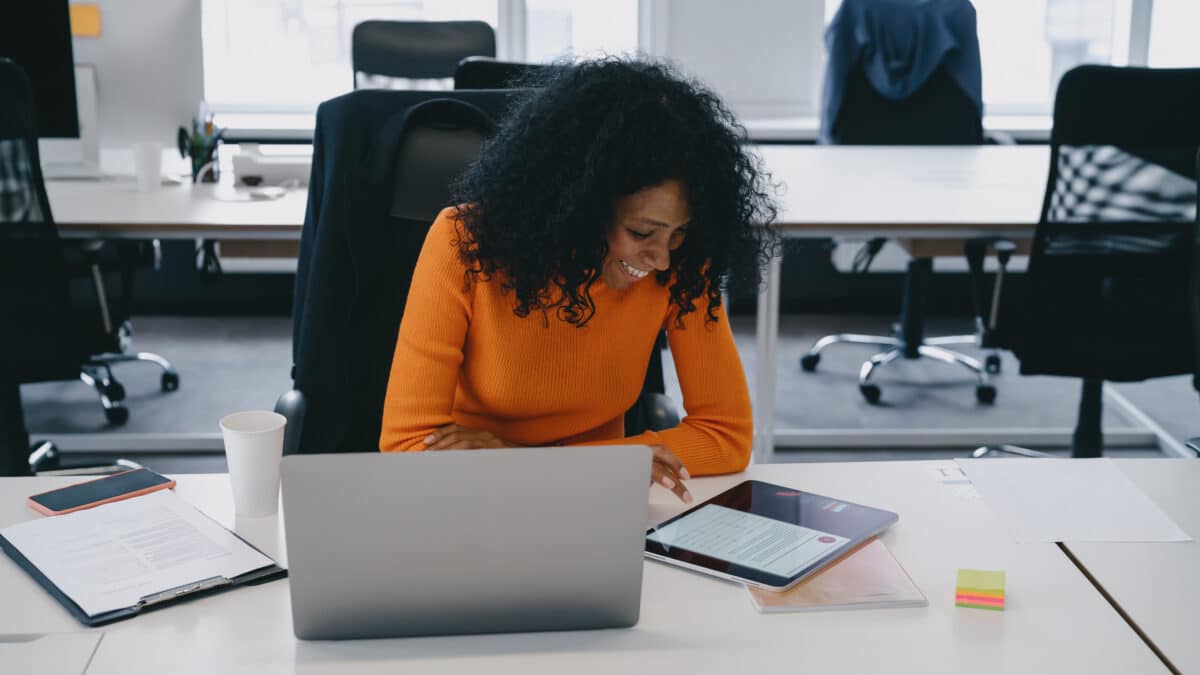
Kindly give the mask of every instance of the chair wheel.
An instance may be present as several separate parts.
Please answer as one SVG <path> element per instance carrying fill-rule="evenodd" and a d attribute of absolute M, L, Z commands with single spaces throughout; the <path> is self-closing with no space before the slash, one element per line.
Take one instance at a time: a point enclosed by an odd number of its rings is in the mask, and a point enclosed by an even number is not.
<path fill-rule="evenodd" d="M 996 386 L 988 384 L 986 385 L 977 385 L 976 390 L 976 397 L 978 402 L 982 404 L 992 404 L 995 400 L 997 393 Z"/>
<path fill-rule="evenodd" d="M 820 360 L 820 354 L 806 354 L 800 358 L 800 362 L 802 369 L 806 372 L 814 372 Z"/>
<path fill-rule="evenodd" d="M 874 384 L 860 384 L 859 388 L 861 393 L 868 403 L 874 404 L 878 403 L 881 397 L 881 391 L 880 387 Z"/>
<path fill-rule="evenodd" d="M 1001 371 L 1001 360 L 999 356 L 994 354 L 986 356 L 985 363 L 985 369 L 988 374 L 999 374 Z"/>
<path fill-rule="evenodd" d="M 115 402 L 123 400 L 126 395 L 125 389 L 121 383 L 114 380 L 109 382 L 104 388 L 104 394 L 110 401 Z"/>
<path fill-rule="evenodd" d="M 163 391 L 173 391 L 178 389 L 180 379 L 178 373 L 172 370 L 163 373 L 161 379 L 161 387 Z"/>
<path fill-rule="evenodd" d="M 110 425 L 117 426 L 123 425 L 128 421 L 129 415 L 129 409 L 123 406 L 118 405 L 105 409 L 105 415 Z"/>

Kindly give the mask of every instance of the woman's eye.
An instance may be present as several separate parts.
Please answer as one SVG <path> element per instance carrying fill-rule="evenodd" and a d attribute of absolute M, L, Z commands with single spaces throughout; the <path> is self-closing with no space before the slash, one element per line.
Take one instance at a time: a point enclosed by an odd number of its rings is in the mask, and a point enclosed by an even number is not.
<path fill-rule="evenodd" d="M 635 239 L 642 240 L 646 239 L 651 236 L 651 233 L 645 233 L 641 232 L 628 228 L 627 230 Z"/>

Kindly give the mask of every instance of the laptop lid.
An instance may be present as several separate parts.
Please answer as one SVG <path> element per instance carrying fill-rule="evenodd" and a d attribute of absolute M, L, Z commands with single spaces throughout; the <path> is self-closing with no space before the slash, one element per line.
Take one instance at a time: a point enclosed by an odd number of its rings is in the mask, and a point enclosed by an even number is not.
<path fill-rule="evenodd" d="M 623 627 L 638 622 L 643 564 L 642 551 L 651 460 L 651 450 L 644 446 L 596 446 L 369 454 L 287 455 L 280 465 L 294 631 L 300 639 L 340 639 Z"/>

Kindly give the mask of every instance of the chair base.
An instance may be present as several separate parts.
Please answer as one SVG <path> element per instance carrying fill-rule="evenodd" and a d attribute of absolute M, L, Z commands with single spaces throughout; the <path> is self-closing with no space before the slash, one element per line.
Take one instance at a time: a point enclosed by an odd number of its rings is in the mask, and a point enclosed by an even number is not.
<path fill-rule="evenodd" d="M 128 408 L 118 403 L 126 397 L 124 387 L 114 376 L 111 368 L 113 364 L 139 361 L 153 363 L 163 370 L 159 384 L 164 392 L 175 391 L 179 385 L 179 375 L 170 362 L 158 354 L 147 352 L 137 352 L 132 354 L 116 353 L 101 354 L 91 357 L 81 367 L 79 376 L 81 381 L 96 391 L 108 422 L 115 427 L 127 423 L 129 413 Z"/>
<path fill-rule="evenodd" d="M 878 346 L 890 348 L 873 356 L 862 364 L 858 377 L 860 391 L 865 399 L 872 404 L 880 402 L 883 393 L 878 385 L 870 381 L 876 370 L 903 357 L 911 359 L 926 357 L 939 361 L 964 367 L 976 376 L 976 398 L 979 403 L 986 404 L 994 403 L 997 393 L 995 386 L 990 383 L 989 372 L 995 372 L 991 367 L 970 356 L 942 347 L 951 344 L 973 344 L 977 341 L 974 335 L 949 336 L 933 338 L 915 346 L 916 356 L 907 356 L 912 351 L 902 338 L 854 334 L 836 334 L 823 337 L 801 358 L 801 367 L 808 372 L 814 371 L 820 359 L 821 352 L 830 345 L 842 343 Z M 995 354 L 988 356 L 988 361 L 999 360 Z"/>
<path fill-rule="evenodd" d="M 946 345 L 978 344 L 979 338 L 975 335 L 965 335 L 925 338 L 923 303 L 925 282 L 932 271 L 932 261 L 928 258 L 916 258 L 908 262 L 900 319 L 894 328 L 894 336 L 882 336 L 851 334 L 836 334 L 823 337 L 801 358 L 800 363 L 805 372 L 813 372 L 820 360 L 820 352 L 830 345 L 841 343 L 870 345 L 889 348 L 863 363 L 859 376 L 859 389 L 864 398 L 871 404 L 880 402 L 882 393 L 878 385 L 869 381 L 875 370 L 903 357 L 907 359 L 929 358 L 967 368 L 977 377 L 976 398 L 980 404 L 994 403 L 997 393 L 995 386 L 990 383 L 988 375 L 1000 372 L 1000 361 L 997 353 L 989 354 L 984 363 L 967 355 L 945 348 Z"/>

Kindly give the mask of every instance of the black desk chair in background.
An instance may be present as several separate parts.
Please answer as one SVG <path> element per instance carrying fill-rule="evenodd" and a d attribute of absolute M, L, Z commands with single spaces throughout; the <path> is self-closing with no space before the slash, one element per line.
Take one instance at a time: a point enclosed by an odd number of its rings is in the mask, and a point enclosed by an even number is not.
<path fill-rule="evenodd" d="M 469 56 L 495 57 L 496 51 L 495 33 L 490 25 L 481 21 L 401 21 L 369 20 L 357 24 L 353 30 L 351 40 L 351 58 L 354 83 L 353 88 L 359 88 L 359 73 L 403 79 L 441 79 L 452 78 L 460 61 Z"/>
<path fill-rule="evenodd" d="M 822 128 L 825 142 L 855 145 L 977 145 L 983 143 L 982 103 L 978 89 L 981 73 L 974 10 L 967 0 L 943 3 L 900 3 L 876 0 L 848 0 L 841 6 L 826 35 L 830 59 L 826 78 Z M 858 388 L 868 403 L 878 403 L 883 392 L 871 378 L 878 368 L 896 360 L 926 357 L 967 368 L 977 378 L 976 397 L 980 403 L 993 403 L 996 393 L 987 372 L 998 372 L 999 359 L 989 358 L 987 366 L 967 355 L 945 348 L 949 345 L 978 343 L 976 334 L 926 338 L 924 303 L 934 255 L 945 255 L 944 251 L 933 252 L 928 242 L 900 242 L 912 256 L 906 270 L 900 315 L 892 335 L 834 334 L 820 338 L 799 360 L 803 371 L 815 372 L 824 349 L 838 343 L 861 344 L 887 348 L 861 365 Z M 909 41 L 915 42 L 886 65 L 898 68 L 889 81 L 880 83 L 881 60 L 886 59 L 893 42 L 902 46 Z M 857 271 L 865 271 L 886 240 L 874 239 L 865 245 Z M 955 256 L 962 255 L 962 242 L 953 242 Z M 864 196 L 869 198 L 870 184 L 863 184 Z M 953 36 L 955 43 L 946 43 L 947 36 Z"/>
<path fill-rule="evenodd" d="M 553 65 L 503 61 L 491 57 L 471 56 L 461 60 L 454 71 L 454 90 L 483 89 L 500 89 L 511 88 L 525 77 L 554 67 Z"/>
<path fill-rule="evenodd" d="M 54 223 L 41 171 L 31 86 L 23 70 L 10 60 L 0 58 L 0 177 L 0 313 L 5 323 L 0 332 L 0 458 L 5 473 L 25 473 L 59 468 L 59 455 L 52 446 L 42 443 L 31 455 L 20 399 L 19 384 L 48 381 L 81 379 L 98 390 L 109 422 L 123 424 L 129 412 L 117 402 L 125 395 L 109 370 L 112 363 L 137 356 L 114 353 L 123 347 L 122 316 L 110 313 L 98 258 L 86 257 L 73 266 L 67 255 L 80 252 L 63 244 Z M 96 307 L 74 302 L 70 289 L 72 270 L 91 276 Z M 116 463 L 93 463 L 95 471 L 104 472 Z M 84 249 L 84 256 L 95 255 L 94 251 Z"/>
<path fill-rule="evenodd" d="M 1199 389 L 1200 283 L 1197 279 L 1200 226 L 1197 211 L 1197 150 L 1200 144 L 1200 69 L 1162 69 L 1080 66 L 1063 75 L 1055 97 L 1049 178 L 1026 277 L 1026 291 L 1022 298 L 1000 297 L 998 337 L 1020 360 L 1022 374 L 1078 377 L 1083 383 L 1071 456 L 1094 457 L 1102 455 L 1102 394 L 1104 381 L 1138 381 L 1156 377 L 1192 374 Z"/>
<path fill-rule="evenodd" d="M 449 183 L 473 160 L 494 122 L 506 109 L 511 90 L 445 92 L 411 91 L 358 91 L 325 102 L 318 108 L 309 203 L 302 237 L 294 303 L 293 370 L 294 389 L 281 396 L 275 409 L 288 418 L 284 453 L 378 451 L 384 401 L 399 327 L 416 261 L 428 229 L 439 211 L 449 203 Z M 673 406 L 661 393 L 645 392 L 631 411 L 636 430 L 669 428 L 679 423 Z M 661 361 L 651 361 L 646 386 L 661 385 Z"/>

